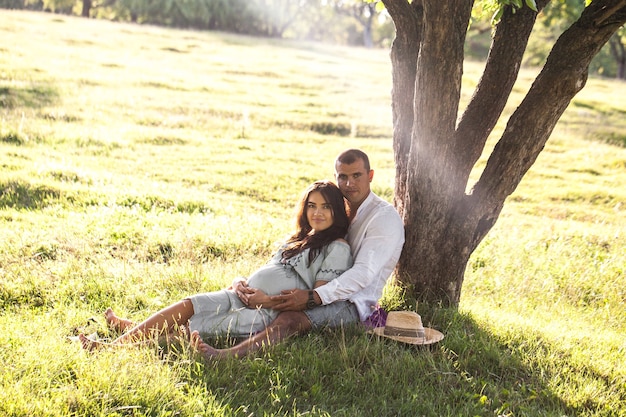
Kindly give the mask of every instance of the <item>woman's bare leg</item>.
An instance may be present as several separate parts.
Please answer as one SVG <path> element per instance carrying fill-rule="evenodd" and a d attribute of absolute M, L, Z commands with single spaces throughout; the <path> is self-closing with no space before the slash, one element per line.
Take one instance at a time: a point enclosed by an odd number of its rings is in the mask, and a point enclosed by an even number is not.
<path fill-rule="evenodd" d="M 123 318 L 118 317 L 110 307 L 104 313 L 107 324 L 110 328 L 120 333 L 124 332 L 128 329 L 133 327 L 136 323 L 130 320 Z"/>
<path fill-rule="evenodd" d="M 193 305 L 189 299 L 185 299 L 165 308 L 154 314 L 144 321 L 138 324 L 123 335 L 112 342 L 114 344 L 132 343 L 146 339 L 155 334 L 160 335 L 170 333 L 177 329 L 182 325 L 186 325 L 194 313 Z"/>
<path fill-rule="evenodd" d="M 222 349 L 217 349 L 205 343 L 196 330 L 190 334 L 191 344 L 206 360 L 215 359 L 221 359 L 231 357 L 242 357 L 246 355 L 260 350 L 268 346 L 278 343 L 291 336 L 307 333 L 311 328 L 311 324 L 307 316 L 302 311 L 286 311 L 279 314 L 275 320 L 262 331 L 257 333 L 244 341 L 230 348 Z"/>
<path fill-rule="evenodd" d="M 194 312 L 193 306 L 190 300 L 185 299 L 161 310 L 135 326 L 126 333 L 110 343 L 95 342 L 82 335 L 79 338 L 84 349 L 89 350 L 93 350 L 107 346 L 115 346 L 127 344 L 135 344 L 147 341 L 153 336 L 166 336 L 178 329 L 183 325 L 187 324 Z"/>

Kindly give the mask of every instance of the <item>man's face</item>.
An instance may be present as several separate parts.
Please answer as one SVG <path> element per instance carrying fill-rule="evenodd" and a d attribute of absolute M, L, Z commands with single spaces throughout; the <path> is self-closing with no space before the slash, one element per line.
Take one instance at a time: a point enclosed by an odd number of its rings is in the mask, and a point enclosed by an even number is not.
<path fill-rule="evenodd" d="M 360 205 L 370 193 L 370 182 L 372 181 L 374 172 L 373 170 L 366 171 L 363 159 L 357 159 L 353 164 L 344 164 L 340 162 L 336 162 L 335 173 L 337 184 L 344 196 L 351 205 Z"/>

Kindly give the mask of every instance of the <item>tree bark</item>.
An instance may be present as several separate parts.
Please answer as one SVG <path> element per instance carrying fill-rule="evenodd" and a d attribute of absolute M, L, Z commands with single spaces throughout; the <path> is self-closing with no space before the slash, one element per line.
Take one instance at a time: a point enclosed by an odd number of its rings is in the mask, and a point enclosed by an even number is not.
<path fill-rule="evenodd" d="M 483 75 L 462 117 L 457 121 L 463 65 L 463 47 L 473 2 L 468 0 L 426 0 L 409 3 L 405 0 L 384 0 L 385 4 L 396 26 L 397 34 L 391 52 L 393 71 L 392 101 L 396 171 L 395 205 L 404 220 L 406 241 L 396 272 L 399 279 L 418 300 L 445 305 L 458 305 L 466 266 L 472 253 L 496 222 L 506 199 L 516 188 L 543 148 L 556 124 L 572 99 L 585 85 L 590 61 L 626 20 L 626 0 L 596 0 L 584 10 L 579 19 L 556 42 L 543 68 L 520 105 L 512 115 L 481 176 L 471 192 L 467 192 L 469 175 L 484 148 L 487 139 L 500 117 L 518 74 L 523 54 L 537 14 L 526 7 L 514 12 L 508 8 L 497 26 Z M 549 0 L 539 0 L 536 4 L 540 10 Z"/>
<path fill-rule="evenodd" d="M 81 16 L 84 17 L 89 18 L 90 16 L 90 11 L 92 7 L 92 0 L 84 0 L 82 1 L 82 5 Z"/>
<path fill-rule="evenodd" d="M 408 157 L 410 152 L 414 115 L 415 80 L 417 69 L 417 61 L 422 35 L 423 9 L 422 0 L 414 0 L 411 4 L 403 0 L 382 0 L 385 6 L 393 20 L 396 27 L 396 35 L 391 48 L 392 74 L 392 112 L 394 137 L 393 142 L 396 173 L 394 204 L 402 218 L 404 211 L 404 203 L 406 199 L 406 191 L 408 171 Z"/>

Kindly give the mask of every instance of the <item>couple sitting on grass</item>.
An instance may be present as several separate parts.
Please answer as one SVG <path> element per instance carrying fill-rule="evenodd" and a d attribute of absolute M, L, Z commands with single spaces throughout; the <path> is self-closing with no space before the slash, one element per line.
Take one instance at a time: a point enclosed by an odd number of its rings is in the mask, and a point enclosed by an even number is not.
<path fill-rule="evenodd" d="M 106 346 L 116 346 L 149 341 L 155 335 L 170 337 L 174 333 L 182 329 L 188 332 L 192 346 L 206 359 L 246 355 L 291 336 L 326 327 L 334 327 L 367 321 L 376 310 L 383 288 L 396 265 L 404 242 L 404 228 L 397 211 L 388 203 L 373 193 L 370 188 L 374 172 L 370 167 L 368 156 L 358 149 L 350 149 L 340 154 L 335 161 L 335 177 L 338 185 L 328 181 L 318 181 L 307 188 L 299 205 L 296 233 L 287 240 L 267 264 L 259 269 L 247 279 L 237 278 L 228 289 L 192 296 L 163 309 L 139 324 L 120 318 L 109 308 L 105 314 L 109 326 L 125 333 L 110 343 L 94 341 L 81 334 L 79 338 L 84 349 L 92 350 Z M 230 348 L 217 349 L 204 342 L 210 336 L 227 336 L 245 339 Z"/>

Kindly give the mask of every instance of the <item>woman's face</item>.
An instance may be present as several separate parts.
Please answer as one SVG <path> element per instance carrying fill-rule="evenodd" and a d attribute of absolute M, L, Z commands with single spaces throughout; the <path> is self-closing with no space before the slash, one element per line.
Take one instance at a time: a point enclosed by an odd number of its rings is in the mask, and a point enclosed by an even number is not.
<path fill-rule="evenodd" d="M 331 205 L 327 202 L 319 191 L 312 191 L 309 195 L 306 205 L 306 214 L 308 222 L 314 232 L 319 232 L 329 228 L 333 223 L 333 214 Z"/>

